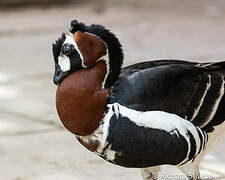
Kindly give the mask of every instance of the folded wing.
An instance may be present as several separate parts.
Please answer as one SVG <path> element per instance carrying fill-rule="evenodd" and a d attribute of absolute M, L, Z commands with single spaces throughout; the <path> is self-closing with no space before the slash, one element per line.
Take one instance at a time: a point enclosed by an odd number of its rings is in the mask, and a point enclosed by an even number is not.
<path fill-rule="evenodd" d="M 132 109 L 140 111 L 150 111 L 157 110 L 175 114 L 190 121 L 195 125 L 200 127 L 208 131 L 212 131 L 215 126 L 221 124 L 224 120 L 225 110 L 224 87 L 224 62 L 218 63 L 207 63 L 203 64 L 172 60 L 164 60 L 160 61 L 153 61 L 141 63 L 124 68 L 121 74 L 120 79 L 116 82 L 111 90 L 111 95 L 109 99 L 110 103 L 118 103 Z"/>

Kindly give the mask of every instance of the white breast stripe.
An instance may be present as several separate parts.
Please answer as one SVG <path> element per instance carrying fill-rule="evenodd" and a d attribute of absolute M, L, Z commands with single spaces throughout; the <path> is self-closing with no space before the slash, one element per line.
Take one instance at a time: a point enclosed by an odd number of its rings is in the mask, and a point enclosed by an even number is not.
<path fill-rule="evenodd" d="M 102 156 L 103 150 L 104 152 L 105 158 L 108 160 L 113 161 L 114 157 L 115 159 L 115 154 L 116 152 L 111 150 L 111 146 L 109 145 L 107 148 L 108 142 L 107 143 L 107 138 L 109 131 L 109 123 L 111 118 L 114 114 L 114 112 L 113 111 L 109 111 L 105 116 L 102 122 L 98 128 L 92 134 L 85 136 L 79 136 L 79 138 L 80 138 L 87 143 L 91 142 L 92 141 L 97 141 L 99 142 L 99 146 L 97 147 L 96 154 Z"/>
<path fill-rule="evenodd" d="M 204 101 L 205 95 L 206 97 L 207 92 L 211 85 L 211 77 L 212 76 L 208 75 L 209 80 L 207 84 L 206 88 L 201 100 L 200 99 L 199 106 L 195 109 L 194 113 L 191 118 L 190 121 L 193 121 L 196 116 L 197 116 L 202 105 Z"/>

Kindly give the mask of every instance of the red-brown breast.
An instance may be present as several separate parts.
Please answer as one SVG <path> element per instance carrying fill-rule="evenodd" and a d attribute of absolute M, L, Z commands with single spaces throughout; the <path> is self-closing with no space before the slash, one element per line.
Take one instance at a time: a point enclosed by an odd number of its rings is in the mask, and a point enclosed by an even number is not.
<path fill-rule="evenodd" d="M 62 122 L 67 129 L 76 135 L 80 135 L 84 136 L 89 134 L 93 132 L 98 126 L 103 117 L 104 112 L 105 112 L 107 96 L 108 96 L 108 89 L 101 89 L 103 79 L 106 72 L 106 64 L 102 61 L 100 61 L 90 68 L 80 70 L 73 73 L 64 79 L 58 87 L 56 95 L 56 105 L 59 116 Z"/>

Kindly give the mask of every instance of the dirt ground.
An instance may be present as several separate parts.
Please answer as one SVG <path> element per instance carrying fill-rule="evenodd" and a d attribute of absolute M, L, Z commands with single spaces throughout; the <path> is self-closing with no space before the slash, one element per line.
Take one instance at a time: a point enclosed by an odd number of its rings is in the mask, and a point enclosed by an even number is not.
<path fill-rule="evenodd" d="M 225 60 L 225 13 L 223 4 L 218 3 L 201 4 L 196 7 L 192 5 L 176 6 L 176 4 L 158 5 L 147 4 L 143 7 L 136 4 L 125 6 L 123 1 L 121 6 L 106 6 L 103 12 L 99 14 L 96 4 L 80 5 L 75 4 L 61 8 L 57 7 L 46 9 L 20 9 L 0 12 L 0 53 L 1 57 L 0 64 L 0 152 L 1 159 L 0 168 L 0 179 L 9 180 L 79 180 L 97 180 L 126 179 L 135 180 L 140 179 L 139 170 L 118 167 L 105 162 L 85 149 L 76 141 L 75 137 L 64 129 L 56 113 L 55 104 L 55 94 L 56 88 L 52 82 L 54 64 L 51 49 L 51 45 L 61 33 L 67 31 L 70 20 L 75 18 L 88 24 L 95 23 L 101 24 L 112 30 L 118 37 L 122 43 L 125 55 L 125 62 L 124 66 L 138 62 L 155 59 L 178 59 L 204 62 Z M 202 171 L 208 171 L 225 180 L 225 138 L 218 145 L 211 153 L 207 155 L 202 164 Z"/>

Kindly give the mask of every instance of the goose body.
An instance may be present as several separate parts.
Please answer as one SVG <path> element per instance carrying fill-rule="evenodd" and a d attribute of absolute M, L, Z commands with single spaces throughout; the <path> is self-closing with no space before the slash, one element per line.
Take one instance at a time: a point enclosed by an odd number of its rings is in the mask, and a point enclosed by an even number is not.
<path fill-rule="evenodd" d="M 110 31 L 99 25 L 87 26 L 74 20 L 71 24 L 70 33 L 63 35 L 53 46 L 53 51 L 56 67 L 54 81 L 58 86 L 56 96 L 56 104 L 59 117 L 66 128 L 73 133 L 81 144 L 107 161 L 124 167 L 141 168 L 143 179 L 154 179 L 161 165 L 167 164 L 177 166 L 191 179 L 197 179 L 199 174 L 198 165 L 203 156 L 215 143 L 225 129 L 224 121 L 225 111 L 224 83 L 225 67 L 225 62 L 211 63 L 197 63 L 174 60 L 161 60 L 144 62 L 121 68 L 123 61 L 123 54 L 121 46 L 117 38 Z"/>

